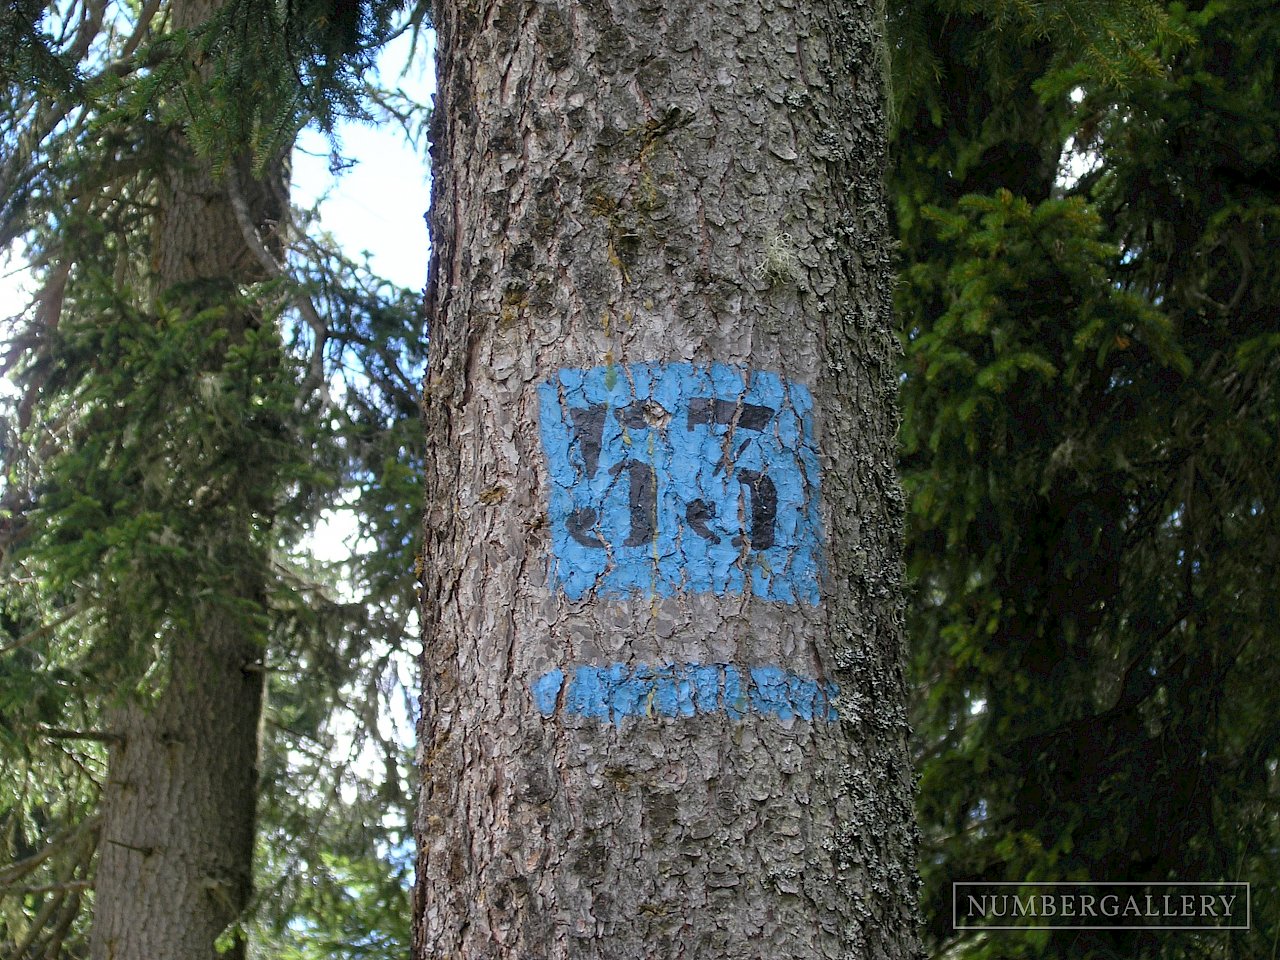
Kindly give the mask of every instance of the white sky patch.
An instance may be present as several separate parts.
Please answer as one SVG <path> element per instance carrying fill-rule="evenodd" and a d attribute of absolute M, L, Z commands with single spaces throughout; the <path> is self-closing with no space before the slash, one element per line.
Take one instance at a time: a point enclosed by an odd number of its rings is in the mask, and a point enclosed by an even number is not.
<path fill-rule="evenodd" d="M 1092 150 L 1079 150 L 1074 138 L 1070 138 L 1067 142 L 1059 162 L 1057 177 L 1058 183 L 1065 189 L 1069 190 L 1075 187 L 1081 178 L 1096 169 L 1102 162 L 1100 155 Z"/>
<path fill-rule="evenodd" d="M 21 241 L 17 241 L 10 250 L 0 250 L 0 339 L 9 337 L 14 331 L 7 321 L 25 311 L 31 303 L 36 289 L 35 277 L 26 264 Z M 0 398 L 16 398 L 21 392 L 7 375 L 0 377 Z"/>
<path fill-rule="evenodd" d="M 349 252 L 369 251 L 374 272 L 401 286 L 419 291 L 425 284 L 428 246 L 425 216 L 429 203 L 429 179 L 426 155 L 411 148 L 398 127 L 344 122 L 336 132 L 343 156 L 356 164 L 336 175 L 329 170 L 329 145 L 325 137 L 313 131 L 304 131 L 294 151 L 292 185 L 295 203 L 304 208 L 321 201 L 321 225 Z M 408 33 L 389 44 L 378 61 L 378 73 L 387 86 L 395 85 L 425 109 L 434 91 L 434 32 L 422 37 L 412 63 L 407 65 L 411 44 Z"/>
<path fill-rule="evenodd" d="M 35 289 L 35 280 L 26 263 L 20 242 L 8 251 L 0 251 L 0 319 L 8 318 L 17 314 L 29 304 Z"/>
<path fill-rule="evenodd" d="M 319 560 L 326 563 L 347 563 L 357 551 L 358 524 L 355 512 L 347 507 L 334 510 L 325 510 L 313 534 L 306 543 L 307 550 Z"/>
<path fill-rule="evenodd" d="M 1082 177 L 1090 173 L 1102 164 L 1102 157 L 1093 149 L 1082 149 L 1078 146 L 1075 137 L 1070 137 L 1066 142 L 1059 160 L 1057 178 L 1058 185 L 1066 190 L 1073 189 Z M 1076 87 L 1069 94 L 1071 102 L 1077 106 L 1082 103 L 1086 95 L 1083 88 Z"/>

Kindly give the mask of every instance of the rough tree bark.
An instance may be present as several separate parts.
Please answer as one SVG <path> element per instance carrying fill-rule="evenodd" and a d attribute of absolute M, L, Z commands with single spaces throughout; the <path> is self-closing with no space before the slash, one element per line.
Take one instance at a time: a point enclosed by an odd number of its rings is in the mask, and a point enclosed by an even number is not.
<path fill-rule="evenodd" d="M 916 956 L 913 796 L 904 708 L 899 488 L 895 473 L 896 346 L 890 323 L 890 251 L 881 181 L 885 150 L 881 43 L 874 3 L 827 0 L 442 0 L 437 5 L 439 80 L 433 135 L 432 251 L 428 303 L 432 352 L 423 406 L 429 440 L 423 574 L 424 664 L 415 956 L 426 958 L 900 958 Z"/>
<path fill-rule="evenodd" d="M 238 938 L 229 951 L 217 953 L 214 942 L 241 915 L 250 897 L 258 778 L 258 730 L 264 687 L 262 629 L 248 610 L 265 610 L 264 569 L 255 568 L 251 524 L 269 522 L 267 515 L 237 517 L 235 522 L 210 533 L 207 543 L 188 545 L 225 569 L 225 576 L 213 588 L 219 597 L 198 602 L 187 633 L 171 642 L 167 651 L 167 685 L 154 704 L 129 703 L 113 711 L 107 723 L 120 738 L 109 753 L 109 774 L 102 795 L 104 818 L 96 879 L 91 955 L 95 960 L 202 960 L 243 958 L 245 944 Z M 155 292 L 196 311 L 235 297 L 238 285 L 264 279 L 264 270 L 237 219 L 227 178 L 215 177 L 208 164 L 193 155 L 181 132 L 171 133 L 173 160 L 158 188 L 151 269 Z M 284 186 L 280 164 L 256 179 L 243 158 L 236 176 L 248 214 L 258 228 L 279 220 Z M 174 29 L 192 28 L 206 22 L 221 5 L 221 0 L 176 0 L 171 6 Z M 254 318 L 232 308 L 223 320 L 228 346 L 238 343 Z M 224 475 L 215 481 L 235 490 L 238 478 Z"/>

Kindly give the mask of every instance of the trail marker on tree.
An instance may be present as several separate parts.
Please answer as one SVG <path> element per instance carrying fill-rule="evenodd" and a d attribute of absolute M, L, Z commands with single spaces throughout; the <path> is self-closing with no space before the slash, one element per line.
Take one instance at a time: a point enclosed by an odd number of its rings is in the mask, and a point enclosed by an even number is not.
<path fill-rule="evenodd" d="M 879 29 L 872 6 L 805 2 L 596 0 L 474 7 L 464 0 L 443 0 L 436 11 L 440 71 L 433 148 L 432 252 L 428 302 L 432 354 L 423 405 L 429 440 L 423 581 L 424 654 L 416 946 L 418 958 L 907 958 L 915 955 L 912 801 L 901 664 L 900 497 L 894 472 L 896 370 L 881 171 L 885 144 Z"/>

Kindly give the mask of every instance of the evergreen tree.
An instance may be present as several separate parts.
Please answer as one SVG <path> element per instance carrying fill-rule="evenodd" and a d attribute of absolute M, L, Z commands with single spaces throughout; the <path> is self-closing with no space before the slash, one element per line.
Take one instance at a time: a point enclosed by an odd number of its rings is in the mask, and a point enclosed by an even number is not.
<path fill-rule="evenodd" d="M 421 802 L 415 947 L 417 957 L 904 958 L 916 956 L 914 846 L 901 655 L 900 496 L 894 466 L 896 347 L 889 320 L 890 258 L 882 180 L 885 141 L 883 27 L 873 4 L 717 2 L 504 2 L 486 10 L 451 0 L 437 5 L 440 58 L 428 306 L 432 346 L 424 408 L 428 426 Z"/>
<path fill-rule="evenodd" d="M 14 9 L 1 25 L 16 70 L 3 76 L 0 241 L 22 240 L 43 286 L 32 308 L 11 321 L 5 365 L 21 389 L 6 420 L 4 490 L 5 638 L 0 644 L 1 843 L 14 861 L 0 873 L 0 944 L 16 956 L 86 955 L 86 905 L 94 907 L 96 955 L 111 947 L 177 957 L 241 948 L 249 901 L 256 782 L 267 791 L 260 862 L 268 868 L 257 915 L 276 929 L 348 877 L 364 877 L 373 896 L 404 902 L 404 887 L 382 871 L 388 841 L 365 774 L 328 770 L 337 736 L 325 718 L 333 697 L 345 694 L 362 724 L 351 749 L 378 743 L 387 773 L 378 811 L 402 805 L 403 749 L 377 733 L 376 706 L 363 700 L 386 687 L 393 649 L 408 631 L 414 469 L 421 441 L 402 428 L 417 412 L 414 368 L 424 350 L 413 296 L 371 283 L 364 269 L 326 254 L 296 269 L 288 251 L 316 254 L 320 248 L 293 232 L 283 168 L 295 131 L 315 118 L 324 126 L 368 100 L 358 76 L 389 29 L 393 3 L 348 6 L 354 21 L 305 4 L 186 2 Z M 380 549 L 354 572 L 374 603 L 337 603 L 325 582 L 282 554 L 343 491 L 354 491 L 362 530 Z M 259 777 L 259 693 L 268 676 L 276 702 L 265 718 L 267 777 Z M 292 838 L 288 858 L 269 847 L 284 834 Z M 334 386 L 334 369 L 354 371 L 345 390 Z M 309 769 L 315 776 L 311 793 L 295 778 Z M 298 760 L 308 736 L 319 754 Z"/>
<path fill-rule="evenodd" d="M 910 512 L 907 561 L 917 589 L 912 611 L 922 771 L 920 810 L 926 839 L 925 878 L 931 940 L 959 957 L 1260 956 L 1271 948 L 1280 918 L 1256 898 L 1251 933 L 1208 936 L 1087 932 L 959 938 L 950 928 L 950 880 L 1251 880 L 1256 891 L 1277 884 L 1277 668 L 1273 651 L 1280 556 L 1276 381 L 1280 335 L 1271 306 L 1278 293 L 1276 51 L 1280 21 L 1271 5 L 1244 1 L 1170 6 L 1133 69 L 1099 70 L 1066 35 L 1032 32 L 1022 45 L 996 43 L 984 13 L 913 4 L 918 38 L 927 37 L 941 86 L 906 99 L 893 181 L 907 267 L 900 295 L 906 346 L 903 443 Z M 1059 163 L 1092 164 L 1077 180 Z"/>

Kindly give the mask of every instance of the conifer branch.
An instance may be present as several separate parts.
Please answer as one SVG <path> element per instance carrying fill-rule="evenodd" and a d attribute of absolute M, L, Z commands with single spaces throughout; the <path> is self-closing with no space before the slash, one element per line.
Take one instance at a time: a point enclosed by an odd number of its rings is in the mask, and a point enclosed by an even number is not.
<path fill-rule="evenodd" d="M 71 891 L 79 891 L 91 889 L 93 885 L 92 881 L 86 880 L 72 880 L 66 881 L 35 885 L 23 886 L 8 885 L 6 889 L 24 895 Z"/>
<path fill-rule="evenodd" d="M 329 336 L 329 325 L 320 315 L 310 297 L 282 263 L 268 250 L 251 218 L 240 184 L 238 172 L 231 163 L 226 172 L 227 192 L 235 217 L 247 246 L 271 277 L 285 282 L 292 290 L 292 299 L 316 339 L 307 376 L 302 384 L 295 406 L 299 407 L 315 389 L 322 389 L 326 408 L 332 404 L 324 387 L 323 358 L 324 348 Z"/>
<path fill-rule="evenodd" d="M 13 956 L 17 958 L 23 957 L 41 932 L 48 924 L 54 913 L 58 910 L 66 896 L 65 892 L 59 892 L 53 897 L 46 901 L 40 912 L 34 919 L 23 938 L 16 946 Z"/>
<path fill-rule="evenodd" d="M 106 731 L 88 731 L 46 727 L 40 727 L 39 731 L 42 736 L 48 739 L 59 740 L 83 740 L 108 743 L 119 743 L 123 741 L 123 737 L 118 733 Z"/>
<path fill-rule="evenodd" d="M 30 631 L 16 640 L 0 648 L 0 656 L 3 656 L 40 640 L 50 635 L 58 628 L 76 616 L 82 609 L 81 603 L 77 601 L 64 608 L 57 618 Z"/>
<path fill-rule="evenodd" d="M 34 854 L 5 868 L 0 870 L 0 886 L 9 886 L 16 880 L 30 873 L 57 852 L 89 833 L 98 831 L 103 817 L 99 814 L 81 822 L 49 840 L 41 850 Z"/>
<path fill-rule="evenodd" d="M 127 61 L 133 55 L 160 7 L 161 0 L 148 0 L 140 13 L 138 20 L 132 33 L 121 50 L 121 54 L 117 61 Z"/>
<path fill-rule="evenodd" d="M 72 886 L 67 889 L 70 895 L 45 945 L 43 956 L 48 959 L 62 956 L 62 946 L 68 932 L 80 909 L 80 888 Z"/>
<path fill-rule="evenodd" d="M 82 9 L 80 22 L 76 29 L 75 36 L 68 54 L 71 61 L 77 63 L 84 60 L 101 29 L 105 18 L 106 8 L 106 0 L 86 0 Z"/>
<path fill-rule="evenodd" d="M 73 880 L 36 886 L 17 888 L 14 892 L 19 894 L 38 893 L 50 893 L 55 894 L 44 905 L 40 913 L 34 920 L 13 956 L 20 958 L 34 945 L 44 930 L 49 930 L 41 951 L 33 951 L 31 956 L 56 957 L 61 955 L 61 947 L 72 924 L 79 913 L 81 891 L 93 888 L 93 881 L 85 879 Z M 83 851 L 72 869 L 72 877 L 78 872 L 87 872 L 95 849 L 92 845 Z"/>

